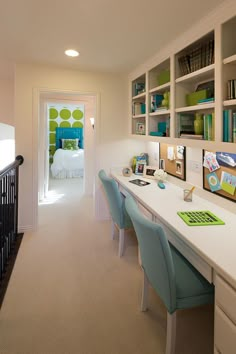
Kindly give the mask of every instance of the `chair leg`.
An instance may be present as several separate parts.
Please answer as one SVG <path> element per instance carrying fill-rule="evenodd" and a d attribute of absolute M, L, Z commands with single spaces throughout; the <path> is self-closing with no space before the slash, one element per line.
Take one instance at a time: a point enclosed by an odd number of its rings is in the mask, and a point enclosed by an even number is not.
<path fill-rule="evenodd" d="M 123 229 L 119 229 L 119 257 L 122 257 L 124 250 L 124 236 L 125 230 Z"/>
<path fill-rule="evenodd" d="M 167 312 L 167 328 L 166 347 L 166 354 L 173 354 L 175 353 L 176 335 L 176 310 L 172 315 Z"/>
<path fill-rule="evenodd" d="M 144 268 L 143 271 L 143 285 L 142 292 L 141 307 L 141 311 L 146 311 L 148 306 L 148 292 L 149 282 L 146 274 Z"/>
<path fill-rule="evenodd" d="M 114 240 L 115 232 L 115 222 L 114 224 L 113 220 L 111 220 L 111 239 Z"/>

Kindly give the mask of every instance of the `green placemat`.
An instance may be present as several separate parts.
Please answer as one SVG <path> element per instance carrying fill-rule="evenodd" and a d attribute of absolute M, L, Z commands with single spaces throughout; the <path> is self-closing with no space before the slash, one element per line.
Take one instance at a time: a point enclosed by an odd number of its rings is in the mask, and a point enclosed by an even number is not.
<path fill-rule="evenodd" d="M 177 212 L 177 213 L 184 221 L 187 225 L 192 226 L 202 226 L 207 225 L 205 226 L 212 225 L 223 225 L 226 223 L 220 219 L 215 215 L 211 212 L 207 210 L 205 211 L 206 210 L 202 211 L 185 211 Z"/>

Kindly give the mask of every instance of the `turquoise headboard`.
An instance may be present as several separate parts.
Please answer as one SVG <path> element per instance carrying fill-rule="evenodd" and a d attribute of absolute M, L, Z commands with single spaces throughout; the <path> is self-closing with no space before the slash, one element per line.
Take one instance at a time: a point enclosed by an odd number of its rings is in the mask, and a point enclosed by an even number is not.
<path fill-rule="evenodd" d="M 70 127 L 66 128 L 58 127 L 60 128 L 56 128 L 56 149 L 59 149 L 61 146 L 61 139 L 73 139 L 78 138 L 79 140 L 79 147 L 82 148 L 83 148 L 83 128 L 76 128 Z"/>

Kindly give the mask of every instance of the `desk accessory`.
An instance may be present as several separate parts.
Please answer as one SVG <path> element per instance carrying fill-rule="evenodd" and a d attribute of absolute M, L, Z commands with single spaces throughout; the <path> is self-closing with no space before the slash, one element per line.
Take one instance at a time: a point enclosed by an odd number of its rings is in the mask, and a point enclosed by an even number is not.
<path fill-rule="evenodd" d="M 140 179 L 133 179 L 135 180 L 131 180 L 128 182 L 135 184 L 139 186 L 145 186 L 151 184 L 148 182 L 144 181 Z"/>
<path fill-rule="evenodd" d="M 192 202 L 192 194 L 195 188 L 194 185 L 190 190 L 186 189 L 184 191 L 184 201 L 190 202 L 191 200 Z"/>
<path fill-rule="evenodd" d="M 124 167 L 122 170 L 122 172 L 123 176 L 128 177 L 130 177 L 132 174 L 132 169 L 129 167 Z"/>
<path fill-rule="evenodd" d="M 160 181 L 158 183 L 158 187 L 161 189 L 165 189 L 165 184 Z"/>
<path fill-rule="evenodd" d="M 187 225 L 192 226 L 196 226 L 215 225 L 223 225 L 226 223 L 223 221 L 214 214 L 211 212 L 207 210 L 208 211 L 187 211 L 177 212 L 177 213 L 183 220 Z"/>

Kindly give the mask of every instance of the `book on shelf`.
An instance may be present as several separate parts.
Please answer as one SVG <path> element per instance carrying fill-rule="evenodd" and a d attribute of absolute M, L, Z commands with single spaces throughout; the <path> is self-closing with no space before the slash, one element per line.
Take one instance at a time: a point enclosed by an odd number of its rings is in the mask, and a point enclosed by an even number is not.
<path fill-rule="evenodd" d="M 214 97 L 210 97 L 212 98 L 207 98 L 198 100 L 198 104 L 197 102 L 198 105 L 203 104 L 205 104 L 210 103 L 215 101 Z"/>
<path fill-rule="evenodd" d="M 235 99 L 236 97 L 236 80 L 234 79 L 230 80 L 228 80 L 227 85 L 227 98 L 228 100 Z"/>
<path fill-rule="evenodd" d="M 223 142 L 230 142 L 228 143 L 236 142 L 236 112 L 232 112 L 234 111 L 232 109 L 228 109 L 223 111 Z"/>
<path fill-rule="evenodd" d="M 233 143 L 236 143 L 236 114 L 234 111 L 233 116 Z"/>
<path fill-rule="evenodd" d="M 205 114 L 203 115 L 204 133 L 204 140 L 213 141 L 214 139 L 214 128 L 215 124 L 214 119 L 214 115 L 213 113 L 211 114 Z"/>

